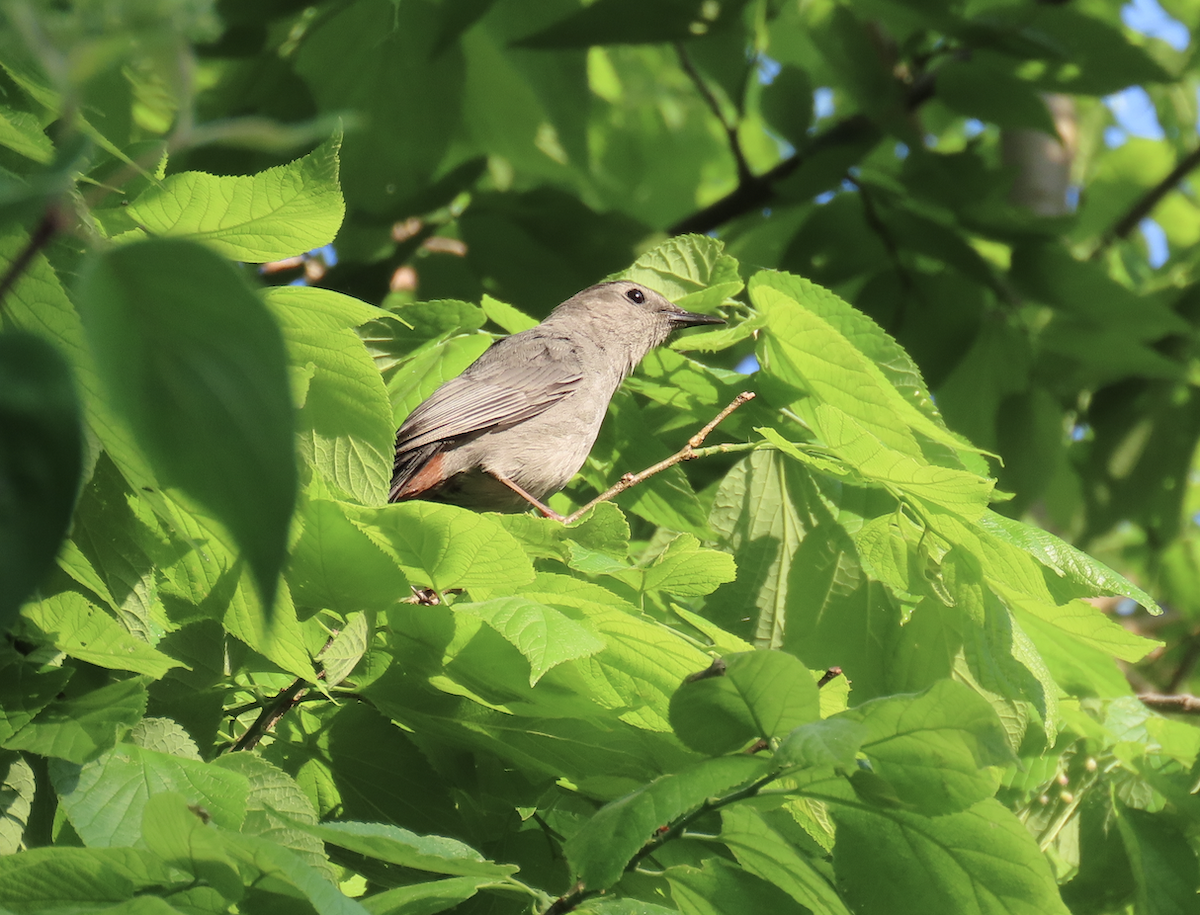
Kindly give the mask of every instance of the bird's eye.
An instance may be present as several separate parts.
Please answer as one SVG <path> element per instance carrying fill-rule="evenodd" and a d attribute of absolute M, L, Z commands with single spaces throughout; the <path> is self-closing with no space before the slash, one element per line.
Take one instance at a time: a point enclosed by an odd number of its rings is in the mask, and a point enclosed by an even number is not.
<path fill-rule="evenodd" d="M 631 301 L 640 305 L 645 303 L 645 296 L 641 290 L 636 288 L 631 288 L 626 293 L 626 297 Z"/>

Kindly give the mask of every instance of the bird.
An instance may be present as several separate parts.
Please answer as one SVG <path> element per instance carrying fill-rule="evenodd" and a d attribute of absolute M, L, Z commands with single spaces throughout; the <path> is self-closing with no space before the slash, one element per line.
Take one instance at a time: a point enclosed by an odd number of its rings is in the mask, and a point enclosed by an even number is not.
<path fill-rule="evenodd" d="M 613 395 L 646 354 L 681 327 L 725 323 L 721 317 L 685 311 L 654 290 L 636 282 L 620 280 L 595 284 L 562 302 L 540 325 L 498 340 L 459 375 L 441 385 L 409 414 L 397 431 L 389 503 L 417 499 L 448 503 L 485 511 L 514 512 L 536 508 L 547 517 L 562 519 L 544 503 L 569 483 L 589 455 Z"/>

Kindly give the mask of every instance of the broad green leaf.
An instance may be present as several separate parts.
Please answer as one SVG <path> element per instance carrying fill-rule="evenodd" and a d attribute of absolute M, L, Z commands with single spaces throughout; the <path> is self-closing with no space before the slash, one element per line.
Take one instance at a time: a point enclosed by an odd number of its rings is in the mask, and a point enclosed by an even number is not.
<path fill-rule="evenodd" d="M 175 792 L 162 792 L 148 798 L 143 809 L 141 836 L 147 848 L 169 865 L 190 874 L 193 878 L 217 889 L 226 900 L 236 902 L 243 897 L 243 881 L 235 865 L 226 853 L 221 834 L 204 820 L 207 815 L 194 808 L 183 795 Z"/>
<path fill-rule="evenodd" d="M 1082 587 L 1095 589 L 1095 594 L 1119 594 L 1135 600 L 1153 615 L 1160 615 L 1162 610 L 1150 595 L 1097 560 L 1045 530 L 989 511 L 977 520 L 979 527 L 988 534 L 1029 554 L 1059 575 Z"/>
<path fill-rule="evenodd" d="M 139 676 L 105 686 L 73 699 L 60 699 L 42 708 L 36 716 L 4 743 L 7 748 L 24 750 L 74 763 L 84 763 L 113 746 L 121 732 L 137 723 L 145 713 L 147 698 L 146 687 L 149 677 Z"/>
<path fill-rule="evenodd" d="M 729 655 L 715 661 L 713 667 L 684 681 L 671 698 L 670 719 L 677 736 L 692 749 L 714 756 L 733 751 L 756 739 L 779 739 L 801 725 L 817 719 L 820 710 L 817 689 L 811 673 L 794 656 L 779 651 L 763 650 Z"/>
<path fill-rule="evenodd" d="M 354 329 L 382 316 L 384 312 L 375 306 L 330 289 L 311 286 L 289 286 L 268 287 L 261 291 L 262 298 L 285 331 L 290 329 L 311 330 L 327 330 Z"/>
<path fill-rule="evenodd" d="M 187 732 L 173 719 L 158 717 L 148 717 L 143 719 L 129 732 L 128 741 L 140 747 L 173 756 L 199 761 L 201 758 L 195 742 Z"/>
<path fill-rule="evenodd" d="M 660 827 L 673 825 L 679 818 L 694 811 L 711 798 L 718 798 L 748 786 L 765 776 L 769 770 L 769 762 L 749 756 L 731 756 L 709 759 L 678 772 L 663 776 L 604 807 L 567 841 L 565 851 L 572 872 L 586 889 L 603 890 L 617 882 L 631 859 L 653 836 Z"/>
<path fill-rule="evenodd" d="M 50 570 L 66 534 L 81 476 L 83 444 L 80 409 L 69 367 L 57 350 L 43 339 L 25 331 L 0 333 L 0 629 L 8 629 L 22 603 L 28 599 Z"/>
<path fill-rule="evenodd" d="M 302 534 L 293 550 L 286 576 L 295 600 L 303 607 L 330 609 L 345 614 L 360 610 L 384 610 L 397 600 L 411 595 L 406 577 L 387 554 L 348 518 L 339 503 L 313 498 L 299 510 Z"/>
<path fill-rule="evenodd" d="M 497 597 L 477 603 L 457 602 L 454 606 L 455 613 L 465 613 L 483 620 L 517 648 L 530 663 L 529 685 L 534 686 L 548 670 L 561 663 L 597 653 L 606 646 L 590 629 L 555 608 L 524 597 Z"/>
<path fill-rule="evenodd" d="M 67 358 L 81 393 L 87 425 L 94 431 L 108 453 L 126 475 L 138 486 L 157 486 L 153 472 L 141 453 L 133 435 L 114 407 L 97 371 L 80 318 L 52 266 L 42 252 L 36 252 L 5 297 L 0 319 L 4 326 L 36 334 L 50 341 Z M 30 241 L 22 231 L 11 231 L 0 237 L 0 263 L 6 271 Z"/>
<path fill-rule="evenodd" d="M 82 767 L 66 763 L 55 763 L 50 773 L 65 813 L 76 831 L 86 844 L 93 847 L 123 847 L 137 844 L 141 835 L 143 814 L 147 802 L 152 796 L 166 792 L 177 792 L 190 804 L 202 806 L 218 826 L 236 832 L 245 821 L 249 783 L 244 776 L 209 763 L 179 757 L 123 743 Z"/>
<path fill-rule="evenodd" d="M 726 299 L 738 293 L 743 287 L 736 260 L 723 252 L 723 242 L 706 236 L 686 235 L 669 239 L 639 257 L 632 266 L 613 277 L 633 280 L 654 289 L 686 310 L 710 313 Z"/>
<path fill-rule="evenodd" d="M 997 776 L 986 767 L 1010 764 L 1013 759 L 1003 728 L 989 702 L 968 687 L 950 680 L 943 680 L 919 695 L 876 699 L 842 715 L 866 729 L 861 751 L 868 757 L 876 774 L 887 780 L 902 801 L 925 813 L 936 815 L 961 811 L 995 793 Z"/>
<path fill-rule="evenodd" d="M 721 810 L 722 826 L 720 840 L 728 846 L 741 866 L 749 872 L 775 885 L 813 912 L 831 915 L 849 915 L 849 910 L 835 889 L 813 864 L 765 821 L 759 812 L 745 805 L 734 805 Z"/>
<path fill-rule="evenodd" d="M 521 332 L 530 329 L 538 324 L 537 320 L 532 318 L 510 305 L 485 294 L 482 298 L 481 305 L 483 311 L 487 318 L 506 332 L 510 334 Z"/>
<path fill-rule="evenodd" d="M 240 826 L 240 833 L 267 839 L 294 852 L 310 866 L 331 879 L 335 876 L 321 842 L 295 824 L 311 825 L 317 823 L 317 815 L 308 799 L 292 777 L 266 760 L 251 753 L 227 753 L 213 761 L 213 766 L 245 777 L 250 785 L 246 800 L 246 815 Z"/>
<path fill-rule="evenodd" d="M 0 857 L 17 853 L 24 845 L 24 836 L 32 808 L 36 787 L 35 774 L 29 763 L 17 753 L 9 751 L 0 754 Z"/>
<path fill-rule="evenodd" d="M 698 11 L 688 4 L 664 3 L 642 11 L 645 15 L 638 15 L 640 9 L 630 0 L 600 0 L 588 7 L 572 11 L 551 24 L 523 38 L 518 46 L 538 49 L 585 48 L 593 45 L 654 43 L 687 39 L 695 34 L 694 25 Z M 708 14 L 705 27 L 734 18 L 742 4 L 734 1 L 731 5 Z"/>
<path fill-rule="evenodd" d="M 493 338 L 485 333 L 453 337 L 443 343 L 421 353 L 405 363 L 388 380 L 387 386 L 393 409 L 393 419 L 398 426 L 412 410 L 431 395 L 442 383 L 458 375 L 481 355 L 493 343 Z"/>
<path fill-rule="evenodd" d="M 733 467 L 722 482 L 714 498 L 709 523 L 719 537 L 718 545 L 733 554 L 738 570 L 738 580 L 720 588 L 707 599 L 705 615 L 724 627 L 764 648 L 782 646 L 789 614 L 799 609 L 789 595 L 808 571 L 795 557 L 816 526 L 822 510 L 811 479 L 805 469 L 771 451 L 756 451 Z"/>
<path fill-rule="evenodd" d="M 781 380 L 811 393 L 819 402 L 835 407 L 855 420 L 888 448 L 918 459 L 924 458 L 917 435 L 957 452 L 963 445 L 942 425 L 901 394 L 875 362 L 861 351 L 824 317 L 771 286 L 760 285 L 751 289 L 751 298 L 767 317 L 768 329 L 759 357 L 764 369 Z"/>
<path fill-rule="evenodd" d="M 956 912 L 960 915 L 1067 915 L 1048 863 L 1022 823 L 998 802 L 989 798 L 962 812 L 933 817 L 899 811 L 836 805 L 831 809 L 838 826 L 834 865 L 842 891 L 849 904 L 864 915 L 925 915 L 932 911 Z M 908 850 L 902 855 L 895 854 L 897 847 Z"/>
<path fill-rule="evenodd" d="M 628 555 L 630 532 L 629 523 L 620 508 L 611 502 L 602 502 L 589 511 L 584 517 L 570 525 L 529 513 L 495 515 L 495 519 L 520 542 L 527 553 L 534 558 L 557 558 L 566 562 L 570 559 L 572 545 L 583 547 L 593 552 L 622 561 Z"/>
<path fill-rule="evenodd" d="M 56 699 L 71 678 L 73 671 L 65 668 L 41 668 L 37 665 L 18 660 L 9 663 L 0 669 L 0 745 L 7 746 L 9 739 L 24 728 L 44 708 Z"/>
<path fill-rule="evenodd" d="M 244 593 L 249 583 L 244 581 L 238 590 L 242 593 L 230 602 L 221 622 L 227 632 L 274 663 L 281 669 L 304 680 L 311 680 L 315 675 L 311 655 L 320 649 L 321 641 L 311 648 L 305 634 L 305 626 L 299 622 L 290 592 L 284 582 L 278 589 L 275 607 L 268 615 L 262 605 Z"/>
<path fill-rule="evenodd" d="M 363 905 L 371 915 L 426 915 L 450 909 L 471 898 L 481 889 L 493 884 L 497 878 L 485 876 L 461 876 L 429 881 L 398 887 L 361 898 Z"/>
<path fill-rule="evenodd" d="M 1196 888 L 1200 878 L 1200 869 L 1196 855 L 1183 834 L 1163 813 L 1156 815 L 1147 811 L 1118 805 L 1117 823 L 1132 869 L 1137 889 L 1136 911 L 1159 914 L 1195 912 L 1197 908 Z"/>
<path fill-rule="evenodd" d="M 781 767 L 801 766 L 811 768 L 832 767 L 849 770 L 854 764 L 858 752 L 870 734 L 863 724 L 848 717 L 838 717 L 812 721 L 794 729 L 785 736 L 774 754 L 775 762 Z"/>
<path fill-rule="evenodd" d="M 291 329 L 283 332 L 293 366 L 314 366 L 304 405 L 297 418 L 300 454 L 329 482 L 365 505 L 385 502 L 391 477 L 395 433 L 388 394 L 378 371 L 358 336 L 350 329 Z"/>
<path fill-rule="evenodd" d="M 615 575 L 640 591 L 660 590 L 679 597 L 699 597 L 710 593 L 722 584 L 736 579 L 736 569 L 733 558 L 727 553 L 702 547 L 695 536 L 684 533 L 673 539 L 650 565 Z"/>
<path fill-rule="evenodd" d="M 335 822 L 320 824 L 296 824 L 326 842 L 385 862 L 432 873 L 501 879 L 518 870 L 514 865 L 497 864 L 485 859 L 479 852 L 458 840 L 437 836 L 422 836 L 398 827 L 376 823 Z"/>
<path fill-rule="evenodd" d="M 162 240 L 126 245 L 87 260 L 79 289 L 89 339 L 105 386 L 166 481 L 182 487 L 227 527 L 248 559 L 269 608 L 273 600 L 277 578 L 286 554 L 287 530 L 295 496 L 296 476 L 292 437 L 293 419 L 282 336 L 267 310 L 227 262 L 193 243 Z"/>
<path fill-rule="evenodd" d="M 342 141 L 339 133 L 302 159 L 250 176 L 214 176 L 199 172 L 180 172 L 147 189 L 125 209 L 128 216 L 152 235 L 202 242 L 231 260 L 260 263 L 297 255 L 332 242 L 346 213 L 338 183 L 338 152 Z"/>
<path fill-rule="evenodd" d="M 24 617 L 41 630 L 52 644 L 66 655 L 109 669 L 133 671 L 159 679 L 170 669 L 185 666 L 130 633 L 115 620 L 76 591 L 66 591 L 27 606 L 23 612 Z"/>
<path fill-rule="evenodd" d="M 332 688 L 340 684 L 350 673 L 362 658 L 368 647 L 370 636 L 370 626 L 366 613 L 356 612 L 349 615 L 345 624 L 318 655 L 316 659 L 320 664 L 325 675 L 323 682 L 327 688 Z"/>
<path fill-rule="evenodd" d="M 28 112 L 15 109 L 6 105 L 0 105 L 0 144 L 40 164 L 48 164 L 54 159 L 54 144 L 45 133 L 37 118 Z"/>
<path fill-rule="evenodd" d="M 240 834 L 230 834 L 225 837 L 227 853 L 240 865 L 239 870 L 250 885 L 260 888 L 277 887 L 288 896 L 301 898 L 321 915 L 366 915 L 366 909 L 357 901 L 345 895 L 323 874 L 290 849 L 256 836 Z M 247 908 L 256 908 L 252 903 Z"/>
<path fill-rule="evenodd" d="M 534 574 L 532 566 L 517 542 L 494 519 L 455 506 L 416 501 L 392 504 L 378 508 L 344 506 L 347 515 L 371 541 L 395 561 L 411 582 L 432 587 L 440 593 L 451 587 L 471 590 L 473 597 L 485 599 L 531 581 Z"/>
<path fill-rule="evenodd" d="M 1016 77 L 992 56 L 985 54 L 974 56 L 969 60 L 951 60 L 938 69 L 938 99 L 958 113 L 996 124 L 1003 128 L 1024 128 L 1039 130 L 1053 138 L 1057 138 L 1056 126 L 1045 104 L 1031 84 Z"/>
<path fill-rule="evenodd" d="M 940 425 L 944 425 L 917 365 L 900 344 L 869 317 L 830 291 L 799 276 L 762 269 L 753 275 L 748 285 L 752 293 L 759 285 L 766 285 L 786 294 L 817 314 L 837 330 L 869 359 L 875 363 L 888 381 L 911 404 Z"/>
<path fill-rule="evenodd" d="M 1072 638 L 1104 653 L 1128 662 L 1138 662 L 1163 643 L 1141 636 L 1126 629 L 1096 607 L 1082 600 L 1075 600 L 1056 605 L 1032 599 L 1020 594 L 997 587 L 997 592 L 1014 611 L 1034 616 Z"/>
<path fill-rule="evenodd" d="M 43 847 L 0 858 L 0 906 L 13 912 L 53 910 L 60 907 L 76 911 L 111 903 L 128 902 L 140 891 L 169 886 L 176 882 L 177 876 L 162 860 L 147 850 L 130 848 L 99 848 Z"/>
<path fill-rule="evenodd" d="M 801 906 L 779 888 L 724 859 L 715 857 L 705 859 L 699 868 L 685 865 L 668 868 L 663 875 L 671 887 L 672 898 L 682 915 L 724 915 L 737 911 L 772 912 L 781 915 L 806 915 L 809 910 Z"/>

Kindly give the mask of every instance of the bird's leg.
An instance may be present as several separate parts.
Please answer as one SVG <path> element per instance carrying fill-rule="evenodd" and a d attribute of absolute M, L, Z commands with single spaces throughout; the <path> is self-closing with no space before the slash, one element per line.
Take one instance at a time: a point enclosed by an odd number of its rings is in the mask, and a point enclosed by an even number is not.
<path fill-rule="evenodd" d="M 538 510 L 546 517 L 561 522 L 565 522 L 566 518 L 543 503 L 527 492 L 511 479 L 493 471 L 488 471 L 500 482 L 520 496 Z"/>

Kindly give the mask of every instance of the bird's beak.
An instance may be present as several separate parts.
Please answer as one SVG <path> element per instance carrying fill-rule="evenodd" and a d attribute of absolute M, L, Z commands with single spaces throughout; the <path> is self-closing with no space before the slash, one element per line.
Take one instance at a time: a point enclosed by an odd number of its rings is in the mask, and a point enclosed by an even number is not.
<path fill-rule="evenodd" d="M 725 320 L 717 316 L 679 310 L 670 312 L 669 319 L 672 325 L 677 328 L 711 324 L 726 324 Z"/>

